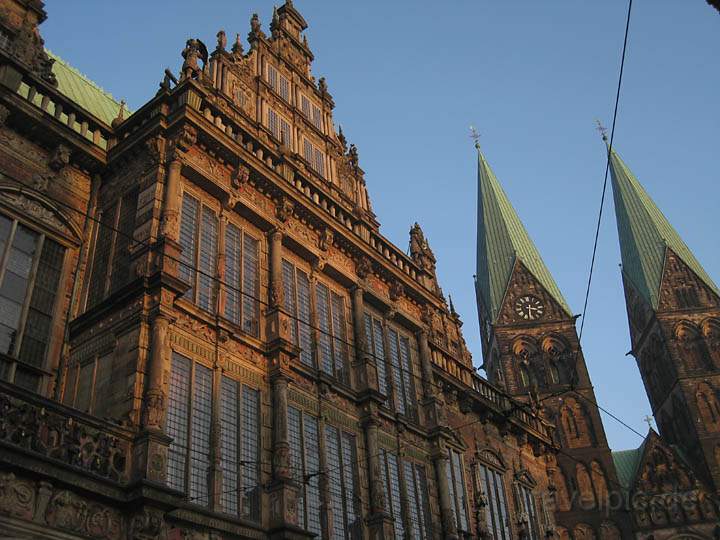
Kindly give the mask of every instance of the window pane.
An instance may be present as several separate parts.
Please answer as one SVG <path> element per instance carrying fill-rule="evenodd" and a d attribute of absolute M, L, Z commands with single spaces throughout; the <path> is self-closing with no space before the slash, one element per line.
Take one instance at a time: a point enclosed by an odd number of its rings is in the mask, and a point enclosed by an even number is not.
<path fill-rule="evenodd" d="M 181 491 L 185 491 L 185 472 L 187 460 L 188 428 L 189 411 L 188 404 L 189 385 L 191 365 L 190 360 L 174 353 L 172 359 L 166 427 L 167 435 L 173 439 L 170 445 L 168 457 L 168 484 L 171 488 Z"/>
<path fill-rule="evenodd" d="M 429 494 L 426 475 L 424 466 L 420 464 L 416 464 L 415 467 L 417 489 L 419 496 L 419 512 L 421 532 L 422 538 L 428 540 L 432 537 L 429 498 Z"/>
<path fill-rule="evenodd" d="M 13 221 L 8 218 L 4 216 L 0 215 L 0 260 L 1 260 L 6 248 L 12 228 Z"/>
<path fill-rule="evenodd" d="M 342 433 L 342 450 L 344 494 L 346 513 L 346 519 L 348 534 L 348 538 L 356 538 L 361 530 L 362 523 L 357 507 L 359 499 L 359 495 L 356 491 L 356 482 L 358 467 L 357 455 L 355 437 L 347 433 Z"/>
<path fill-rule="evenodd" d="M 457 500 L 458 516 L 459 514 L 458 526 L 460 530 L 464 531 L 468 530 L 467 514 L 465 498 L 465 489 L 464 476 L 462 468 L 462 459 L 459 453 L 451 451 L 453 470 L 455 481 L 455 491 Z"/>
<path fill-rule="evenodd" d="M 405 399 L 402 384 L 402 376 L 400 368 L 399 349 L 398 341 L 399 337 L 396 331 L 390 328 L 389 333 L 389 353 L 391 370 L 393 381 L 395 408 L 396 411 L 402 414 L 406 414 Z"/>
<path fill-rule="evenodd" d="M 209 478 L 211 411 L 212 387 L 212 371 L 208 368 L 195 363 L 195 370 L 191 424 L 190 463 L 190 485 L 189 494 L 191 501 L 195 504 L 207 505 L 209 501 L 209 487 L 208 482 Z"/>
<path fill-rule="evenodd" d="M 104 298 L 107 281 L 107 275 L 110 262 L 113 235 L 114 233 L 116 205 L 103 210 L 98 227 L 96 239 L 93 267 L 88 296 L 88 306 L 91 307 L 97 304 Z"/>
<path fill-rule="evenodd" d="M 336 372 L 336 376 L 341 380 L 347 383 L 349 382 L 349 370 L 347 364 L 347 337 L 344 304 L 343 298 L 333 293 L 332 296 L 332 331 L 334 338 L 333 351 L 334 349 L 334 361 Z"/>
<path fill-rule="evenodd" d="M 383 328 L 381 322 L 373 317 L 373 329 L 374 347 L 375 361 L 377 368 L 379 391 L 383 394 L 387 395 L 388 391 L 384 341 L 383 336 Z"/>
<path fill-rule="evenodd" d="M 417 414 L 417 409 L 415 391 L 414 378 L 412 368 L 410 352 L 410 345 L 408 337 L 400 337 L 400 368 L 401 368 L 406 407 L 408 416 L 415 418 Z"/>
<path fill-rule="evenodd" d="M 395 454 L 387 453 L 387 463 L 390 492 L 390 506 L 395 526 L 395 534 L 396 538 L 404 538 L 404 528 L 401 510 L 400 493 L 400 483 L 398 465 L 398 459 Z"/>
<path fill-rule="evenodd" d="M 332 426 L 326 426 L 325 433 L 326 465 L 327 464 L 330 501 L 332 512 L 333 538 L 344 540 L 348 538 L 344 520 L 343 497 L 339 435 L 338 429 Z"/>
<path fill-rule="evenodd" d="M 192 287 L 185 294 L 185 298 L 194 302 L 195 271 L 194 268 L 196 263 L 197 249 L 197 230 L 199 215 L 199 204 L 197 200 L 187 194 L 184 194 L 183 201 L 179 243 L 182 250 L 180 260 L 179 272 L 180 278 Z"/>
<path fill-rule="evenodd" d="M 128 283 L 130 279 L 130 249 L 132 245 L 131 239 L 133 235 L 136 215 L 138 192 L 132 192 L 122 198 L 120 206 L 120 213 L 117 228 L 119 232 L 115 234 L 115 238 L 114 258 L 111 277 L 112 275 L 111 293 Z"/>
<path fill-rule="evenodd" d="M 412 538 L 421 538 L 420 513 L 419 513 L 417 488 L 413 469 L 413 465 L 409 462 L 405 461 L 403 464 L 404 477 L 405 481 L 405 488 L 407 493 L 408 503 L 410 532 Z"/>
<path fill-rule="evenodd" d="M 221 504 L 224 512 L 235 515 L 239 514 L 238 457 L 238 383 L 233 380 L 223 376 L 221 380 L 220 426 L 221 430 L 222 484 Z"/>
<path fill-rule="evenodd" d="M 19 366 L 16 369 L 14 384 L 19 387 L 32 392 L 37 392 L 37 388 L 40 381 L 40 377 L 39 375 L 24 369 Z"/>
<path fill-rule="evenodd" d="M 288 406 L 288 439 L 293 477 L 299 485 L 298 503 L 298 523 L 301 528 L 306 528 L 305 504 L 305 485 L 302 480 L 304 475 L 301 426 L 300 411 L 294 407 Z"/>
<path fill-rule="evenodd" d="M 297 317 L 296 288 L 294 273 L 294 266 L 286 260 L 283 260 L 282 270 L 283 272 L 283 287 L 284 307 L 288 314 L 293 317 Z M 291 320 L 291 334 L 292 340 L 295 345 L 298 345 L 298 341 L 297 320 Z"/>
<path fill-rule="evenodd" d="M 316 308 L 319 330 L 318 334 L 319 344 L 319 353 L 320 367 L 322 371 L 330 375 L 334 375 L 333 368 L 329 318 L 330 314 L 329 299 L 329 292 L 326 286 L 319 282 L 316 286 Z"/>
<path fill-rule="evenodd" d="M 243 386 L 242 431 L 242 448 L 241 458 L 243 462 L 241 466 L 242 474 L 242 486 L 244 498 L 244 503 L 242 508 L 243 516 L 255 520 L 260 520 L 260 484 L 259 480 L 260 442 L 259 428 L 260 424 L 260 392 Z"/>
<path fill-rule="evenodd" d="M 243 297 L 242 301 L 243 309 L 243 315 L 242 326 L 243 330 L 249 334 L 257 337 L 259 334 L 259 272 L 258 268 L 259 260 L 259 242 L 248 235 L 244 235 L 243 264 L 243 285 L 242 283 Z"/>
<path fill-rule="evenodd" d="M 297 269 L 298 316 L 299 318 L 299 345 L 301 349 L 300 356 L 301 362 L 310 366 L 314 366 L 312 351 L 311 329 L 310 286 L 308 276 L 303 272 Z"/>
<path fill-rule="evenodd" d="M 228 223 L 225 232 L 225 273 L 224 280 L 226 284 L 224 288 L 226 292 L 225 309 L 225 317 L 236 324 L 240 324 L 240 271 L 241 249 L 241 234 L 239 229 L 235 225 Z"/>
<path fill-rule="evenodd" d="M 306 483 L 307 524 L 307 530 L 319 535 L 321 531 L 320 516 L 320 492 L 319 483 L 320 475 L 318 474 L 320 470 L 318 435 L 318 426 L 317 419 L 307 414 L 303 414 L 303 420 L 304 428 L 303 432 L 305 455 L 305 472 L 307 476 L 312 475 Z"/>
<path fill-rule="evenodd" d="M 216 290 L 214 278 L 216 274 L 217 246 L 217 218 L 213 211 L 203 206 L 202 213 L 202 226 L 200 236 L 199 280 L 198 293 L 198 306 L 203 309 L 211 312 L 215 310 L 215 304 Z"/>
<path fill-rule="evenodd" d="M 58 290 L 64 256 L 64 249 L 58 243 L 46 238 L 44 242 L 37 270 L 22 342 L 18 358 L 28 363 L 39 367 L 43 367 L 51 332 L 52 317 L 56 294 Z"/>

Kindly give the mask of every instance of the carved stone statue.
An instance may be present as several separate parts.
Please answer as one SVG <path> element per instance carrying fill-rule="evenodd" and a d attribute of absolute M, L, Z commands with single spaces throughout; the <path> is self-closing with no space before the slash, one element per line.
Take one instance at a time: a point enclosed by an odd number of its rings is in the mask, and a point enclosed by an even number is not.
<path fill-rule="evenodd" d="M 254 13 L 251 18 L 250 23 L 251 26 L 250 37 L 253 38 L 264 36 L 264 35 L 261 29 L 261 23 L 258 14 Z"/>
<path fill-rule="evenodd" d="M 224 30 L 220 30 L 216 35 L 217 39 L 217 43 L 216 50 L 220 51 L 224 51 L 226 48 L 227 43 L 227 39 L 226 34 Z"/>
<path fill-rule="evenodd" d="M 206 47 L 203 42 L 198 39 L 193 38 L 186 40 L 186 45 L 182 53 L 184 60 L 181 70 L 183 78 L 198 78 L 202 70 L 198 61 L 202 60 L 204 66 L 208 59 L 208 52 Z"/>

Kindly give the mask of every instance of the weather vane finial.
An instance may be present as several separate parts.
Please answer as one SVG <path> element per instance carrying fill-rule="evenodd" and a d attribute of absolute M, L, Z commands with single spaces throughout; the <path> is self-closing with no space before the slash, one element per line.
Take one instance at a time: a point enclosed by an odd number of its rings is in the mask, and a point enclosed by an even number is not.
<path fill-rule="evenodd" d="M 479 150 L 480 148 L 480 142 L 479 144 L 480 135 L 479 133 L 474 126 L 470 125 L 470 137 L 474 140 L 474 144 L 475 148 Z"/>
<path fill-rule="evenodd" d="M 647 423 L 650 429 L 652 429 L 653 425 L 653 417 L 647 415 L 643 420 Z"/>
<path fill-rule="evenodd" d="M 602 124 L 599 119 L 597 121 L 596 119 L 597 128 L 596 128 L 601 135 L 603 141 L 607 142 L 607 130 Z"/>

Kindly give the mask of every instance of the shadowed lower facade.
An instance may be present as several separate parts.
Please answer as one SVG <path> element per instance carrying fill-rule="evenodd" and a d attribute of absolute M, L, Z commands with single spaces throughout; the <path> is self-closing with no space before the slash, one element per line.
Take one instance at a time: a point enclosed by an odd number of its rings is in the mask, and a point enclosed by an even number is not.
<path fill-rule="evenodd" d="M 718 469 L 713 430 L 675 421 L 673 429 L 691 430 L 703 451 L 661 426 L 640 449 L 613 456 L 606 441 L 571 312 L 483 156 L 479 155 L 478 299 L 487 380 L 477 374 L 462 335 L 462 322 L 436 280 L 435 257 L 419 224 L 410 229 L 409 255 L 384 237 L 372 208 L 357 149 L 332 122 L 334 103 L 326 81 L 312 76 L 313 54 L 305 37 L 306 21 L 290 0 L 274 11 L 267 33 L 255 14 L 246 41 L 218 32 L 212 51 L 199 39 L 186 40 L 177 74 L 167 70 L 154 97 L 132 113 L 44 46 L 38 29 L 46 14 L 39 0 L 2 0 L 0 14 L 0 477 L 0 538 L 216 539 L 553 538 L 713 538 L 717 509 L 713 497 Z M 712 341 L 706 348 L 672 349 L 683 360 L 692 351 L 693 370 L 678 372 L 678 390 L 657 394 L 657 415 L 680 399 L 689 404 L 714 361 Z M 669 246 L 707 294 L 682 316 L 697 327 L 697 341 L 711 338 L 718 292 L 676 243 Z M 678 515 L 670 506 L 644 514 L 612 499 L 640 492 L 654 509 L 673 488 L 692 498 Z M 653 311 L 650 298 L 647 322 L 679 317 L 677 310 Z M 701 413 L 720 414 L 708 389 Z"/>

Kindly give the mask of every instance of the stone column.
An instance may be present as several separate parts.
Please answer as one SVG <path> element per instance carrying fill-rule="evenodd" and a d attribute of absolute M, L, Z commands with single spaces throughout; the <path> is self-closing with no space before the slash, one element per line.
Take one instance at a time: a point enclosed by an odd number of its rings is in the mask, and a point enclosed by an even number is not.
<path fill-rule="evenodd" d="M 271 307 L 282 307 L 284 304 L 284 300 L 282 276 L 282 241 L 283 233 L 278 229 L 274 229 L 269 235 L 269 255 L 270 277 L 269 283 L 270 295 L 270 303 Z"/>
<path fill-rule="evenodd" d="M 145 378 L 145 396 L 143 406 L 142 429 L 135 441 L 135 449 L 133 463 L 133 479 L 145 479 L 165 483 L 167 471 L 167 455 L 171 439 L 164 434 L 164 426 L 167 407 L 166 374 L 170 368 L 171 349 L 168 342 L 170 319 L 165 313 L 158 313 L 152 321 L 151 330 L 152 339 L 151 344 L 151 352 Z"/>
<path fill-rule="evenodd" d="M 431 352 L 428 340 L 428 331 L 422 328 L 417 334 L 423 384 L 424 396 L 426 397 L 430 397 L 434 395 L 434 378 L 432 368 Z"/>
<path fill-rule="evenodd" d="M 212 418 L 210 440 L 211 440 L 210 457 L 211 463 L 209 473 L 210 499 L 209 502 L 211 510 L 222 511 L 222 495 L 223 491 L 222 476 L 221 424 L 220 420 L 221 416 L 221 401 L 220 397 L 221 389 L 221 380 L 222 370 L 216 358 L 216 363 L 213 371 L 212 388 Z"/>
<path fill-rule="evenodd" d="M 165 189 L 164 204 L 161 233 L 167 239 L 177 242 L 179 238 L 179 220 L 181 204 L 181 170 L 182 164 L 180 160 L 176 158 L 169 163 Z"/>
<path fill-rule="evenodd" d="M 443 444 L 437 451 L 433 459 L 435 468 L 438 490 L 442 524 L 444 535 L 443 537 L 450 540 L 454 540 L 458 539 L 456 522 L 452 508 L 452 501 L 447 476 L 447 469 L 449 461 L 446 447 L 445 449 Z"/>
<path fill-rule="evenodd" d="M 287 408 L 288 406 L 287 392 L 288 386 L 288 376 L 282 373 L 276 373 L 272 381 L 272 403 L 273 409 L 272 413 L 273 423 L 273 480 L 288 480 L 293 478 L 290 469 L 290 452 L 288 440 Z"/>

